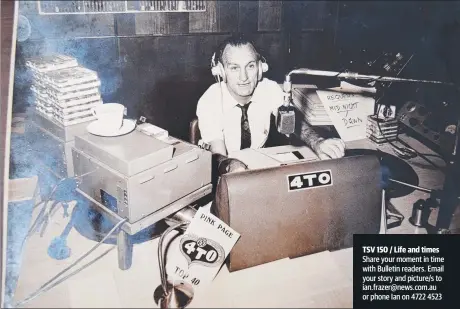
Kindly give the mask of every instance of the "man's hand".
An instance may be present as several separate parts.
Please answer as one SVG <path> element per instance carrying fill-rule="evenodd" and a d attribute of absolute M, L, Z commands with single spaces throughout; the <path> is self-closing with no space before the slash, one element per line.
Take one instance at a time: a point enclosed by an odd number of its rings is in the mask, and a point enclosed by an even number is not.
<path fill-rule="evenodd" d="M 241 161 L 237 159 L 231 158 L 227 158 L 220 163 L 219 166 L 218 171 L 219 169 L 219 174 L 222 175 L 228 173 L 243 171 L 248 169 L 247 165 L 245 164 Z"/>
<path fill-rule="evenodd" d="M 316 153 L 321 160 L 332 159 L 340 158 L 344 156 L 345 144 L 341 139 L 334 138 L 328 139 L 321 138 L 318 133 L 314 130 L 306 120 L 302 120 L 298 122 L 300 127 L 300 134 L 297 134 L 300 139 Z"/>
<path fill-rule="evenodd" d="M 316 153 L 321 160 L 331 159 L 335 159 L 340 158 L 344 156 L 345 146 L 344 142 L 340 139 L 336 138 L 331 138 L 329 139 L 323 139 L 319 140 L 313 148 L 314 152 Z"/>
<path fill-rule="evenodd" d="M 217 164 L 217 171 L 219 175 L 222 175 L 228 173 L 243 171 L 248 169 L 247 165 L 241 161 L 237 159 L 227 157 L 227 150 L 225 144 L 223 140 L 215 140 L 210 143 L 211 147 L 211 151 L 214 159 Z"/>

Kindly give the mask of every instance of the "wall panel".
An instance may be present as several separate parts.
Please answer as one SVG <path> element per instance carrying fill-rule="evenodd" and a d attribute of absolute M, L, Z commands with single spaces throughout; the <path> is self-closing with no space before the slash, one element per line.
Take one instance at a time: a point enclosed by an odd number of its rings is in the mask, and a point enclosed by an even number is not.
<path fill-rule="evenodd" d="M 258 12 L 258 31 L 280 31 L 282 24 L 282 15 L 283 1 L 259 1 Z"/>

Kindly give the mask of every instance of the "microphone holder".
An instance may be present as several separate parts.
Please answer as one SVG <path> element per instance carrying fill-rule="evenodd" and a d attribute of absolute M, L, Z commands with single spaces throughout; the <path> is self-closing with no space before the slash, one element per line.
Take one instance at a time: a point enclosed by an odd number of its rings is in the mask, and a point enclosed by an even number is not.
<path fill-rule="evenodd" d="M 448 83 L 440 81 L 427 80 L 411 79 L 395 77 L 390 77 L 375 75 L 365 75 L 353 72 L 338 72 L 330 71 L 316 70 L 305 68 L 299 68 L 291 71 L 286 75 L 286 79 L 294 74 L 307 75 L 321 76 L 328 77 L 334 77 L 340 79 L 365 80 L 387 82 L 413 82 L 422 83 L 441 84 L 453 86 L 456 84 L 452 83 Z"/>
<path fill-rule="evenodd" d="M 457 123 L 454 147 L 447 161 L 446 171 L 443 188 L 440 192 L 440 196 L 439 211 L 436 224 L 437 234 L 446 234 L 450 233 L 449 229 L 453 214 L 457 205 L 459 204 L 458 199 L 459 195 L 457 187 L 460 180 L 459 162 L 460 132 L 460 115 L 457 115 L 458 119 Z M 299 68 L 291 71 L 285 76 L 284 91 L 291 96 L 291 75 L 295 74 L 308 75 L 312 75 L 330 77 L 341 79 L 362 80 L 367 80 L 379 82 L 409 82 L 418 83 L 439 84 L 453 86 L 458 90 L 457 84 L 439 81 L 429 80 L 408 79 L 404 78 L 373 75 L 364 75 L 352 72 L 340 72 L 316 70 L 305 68 Z"/>
<path fill-rule="evenodd" d="M 156 288 L 153 295 L 155 303 L 160 305 L 160 308 L 184 308 L 189 305 L 193 298 L 194 294 L 193 287 L 188 283 L 181 281 L 177 284 L 174 282 L 167 281 L 166 264 L 164 257 L 166 256 L 166 252 L 163 253 L 163 246 L 164 240 L 169 233 L 176 229 L 186 230 L 195 214 L 196 210 L 192 206 L 188 206 L 169 217 L 165 218 L 165 222 L 171 226 L 164 231 L 159 240 L 158 247 L 158 260 L 161 279 L 161 285 Z"/>

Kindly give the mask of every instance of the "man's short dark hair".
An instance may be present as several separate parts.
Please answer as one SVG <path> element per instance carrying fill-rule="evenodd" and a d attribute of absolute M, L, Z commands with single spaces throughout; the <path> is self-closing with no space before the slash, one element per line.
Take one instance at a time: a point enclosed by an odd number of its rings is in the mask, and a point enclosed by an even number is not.
<path fill-rule="evenodd" d="M 216 60 L 222 62 L 223 62 L 223 55 L 226 47 L 228 46 L 241 47 L 239 46 L 251 45 L 253 48 L 257 58 L 257 60 L 258 60 L 262 59 L 253 41 L 250 39 L 245 35 L 241 33 L 237 33 L 239 34 L 235 34 L 228 38 L 223 41 L 219 46 L 219 48 L 216 54 Z"/>

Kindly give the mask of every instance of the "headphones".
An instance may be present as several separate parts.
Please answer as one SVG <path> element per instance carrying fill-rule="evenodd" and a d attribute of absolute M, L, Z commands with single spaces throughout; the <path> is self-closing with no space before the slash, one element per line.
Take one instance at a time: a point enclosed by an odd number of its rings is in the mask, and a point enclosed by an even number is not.
<path fill-rule="evenodd" d="M 212 75 L 216 77 L 220 76 L 225 83 L 227 80 L 225 71 L 222 63 L 220 60 L 216 59 L 216 52 L 212 55 L 211 62 L 211 71 Z M 262 74 L 268 71 L 269 67 L 264 57 L 260 56 L 259 55 L 258 66 L 259 64 L 258 75 L 258 80 L 261 81 L 262 79 Z M 221 54 L 220 52 L 219 55 Z"/>

